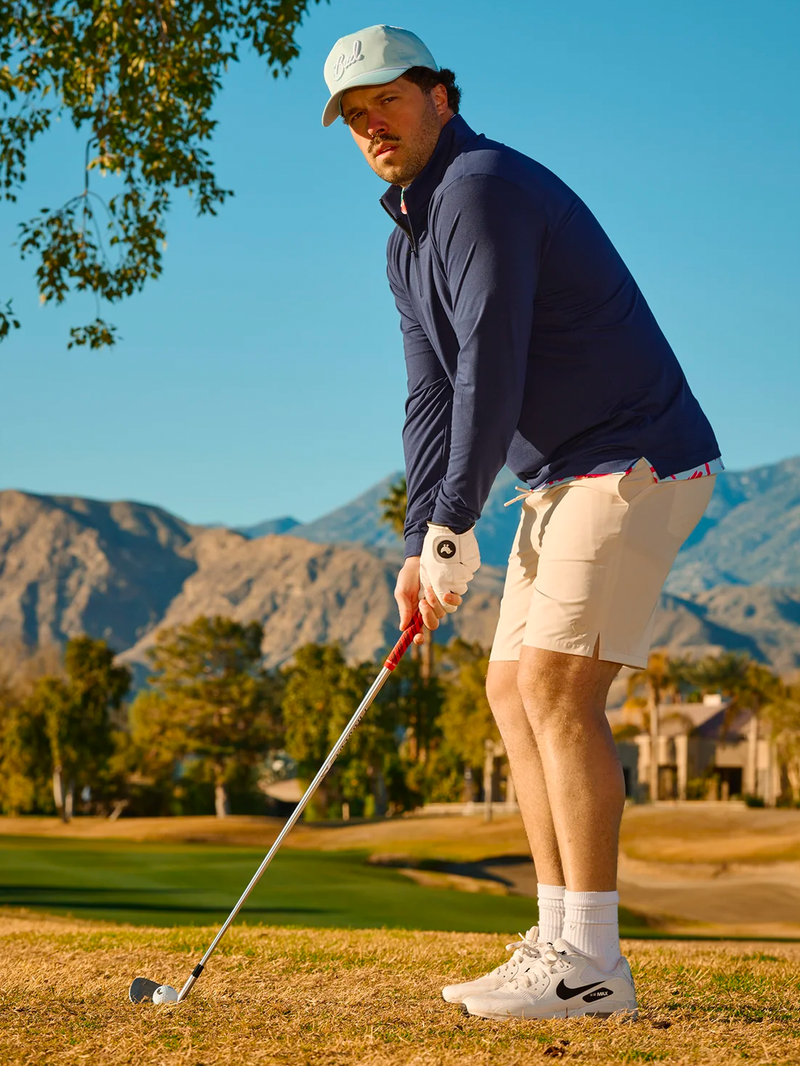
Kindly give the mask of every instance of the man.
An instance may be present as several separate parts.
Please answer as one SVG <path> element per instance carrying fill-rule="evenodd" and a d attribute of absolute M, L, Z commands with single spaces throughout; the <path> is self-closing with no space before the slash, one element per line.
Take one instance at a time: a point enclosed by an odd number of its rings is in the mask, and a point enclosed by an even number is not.
<path fill-rule="evenodd" d="M 396 224 L 388 240 L 388 277 L 400 315 L 408 377 L 404 446 L 408 489 L 406 557 L 395 592 L 404 628 L 418 604 L 429 629 L 460 606 L 480 558 L 473 529 L 498 471 L 506 463 L 526 485 L 488 671 L 487 696 L 503 737 L 539 882 L 539 927 L 530 930 L 509 961 L 481 979 L 444 988 L 444 998 L 479 1016 L 540 1018 L 637 1012 L 629 964 L 620 956 L 615 869 L 625 786 L 604 709 L 609 686 L 621 665 L 646 666 L 656 599 L 678 550 L 705 510 L 721 460 L 714 434 L 633 278 L 597 221 L 576 194 L 540 163 L 473 132 L 458 113 L 460 96 L 452 71 L 440 69 L 419 37 L 396 27 L 374 26 L 339 39 L 325 63 L 325 78 L 331 94 L 322 119 L 327 126 L 340 116 L 374 172 L 391 186 L 380 202 Z"/>

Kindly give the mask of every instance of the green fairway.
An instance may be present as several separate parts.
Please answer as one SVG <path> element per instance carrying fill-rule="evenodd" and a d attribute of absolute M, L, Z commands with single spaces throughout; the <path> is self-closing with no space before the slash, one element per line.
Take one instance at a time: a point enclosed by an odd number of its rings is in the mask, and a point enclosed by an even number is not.
<path fill-rule="evenodd" d="M 4 837 L 0 842 L 0 905 L 120 922 L 151 925 L 211 925 L 222 922 L 265 855 L 252 848 L 187 845 L 136 844 L 114 841 L 54 840 L 30 837 Z M 245 922 L 301 926 L 362 928 L 378 927 L 507 933 L 528 928 L 537 919 L 534 899 L 471 893 L 419 886 L 395 870 L 367 865 L 365 852 L 319 852 L 290 850 L 279 854 L 253 893 L 238 920 Z"/>

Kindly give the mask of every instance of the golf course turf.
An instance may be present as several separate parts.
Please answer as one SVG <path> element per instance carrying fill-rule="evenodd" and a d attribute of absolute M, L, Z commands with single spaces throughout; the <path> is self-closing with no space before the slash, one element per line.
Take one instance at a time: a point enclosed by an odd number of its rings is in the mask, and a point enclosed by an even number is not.
<path fill-rule="evenodd" d="M 52 819 L 6 819 L 0 839 L 0 1066 L 235 1066 L 351 1066 L 519 1066 L 547 1058 L 588 1064 L 662 1062 L 683 1066 L 725 1066 L 737 1062 L 795 1066 L 800 1060 L 800 943 L 658 940 L 628 912 L 621 915 L 629 939 L 624 943 L 637 983 L 641 1020 L 628 1026 L 601 1020 L 496 1023 L 465 1017 L 439 997 L 440 986 L 485 972 L 504 959 L 503 945 L 535 921 L 535 901 L 465 879 L 460 892 L 447 887 L 446 875 L 370 863 L 367 858 L 413 856 L 424 864 L 522 853 L 521 831 L 514 820 L 424 819 L 342 828 L 298 827 L 297 837 L 276 858 L 184 1005 L 162 1007 L 129 1005 L 126 990 L 136 975 L 182 986 L 261 860 L 277 829 L 256 820 L 234 819 L 221 828 L 214 820 L 84 821 L 63 828 Z M 725 862 L 769 847 L 769 858 L 794 858 L 797 847 L 798 812 L 713 812 L 684 826 L 681 811 L 635 815 L 629 826 L 642 828 L 627 840 L 644 858 L 671 853 L 685 863 L 690 847 Z"/>
<path fill-rule="evenodd" d="M 493 1022 L 467 1017 L 439 997 L 441 985 L 486 971 L 502 958 L 504 937 L 476 934 L 382 930 L 336 930 L 233 927 L 185 1003 L 161 1007 L 128 1004 L 127 989 L 133 976 L 143 975 L 181 986 L 215 931 L 211 927 L 142 928 L 0 912 L 0 1066 L 123 1066 L 219 1066 L 279 1064 L 304 1066 L 515 1066 L 553 1059 L 589 1064 L 662 1062 L 682 1066 L 727 1066 L 735 1062 L 796 1066 L 800 1056 L 800 945 L 760 945 L 633 941 L 622 945 L 631 961 L 640 1001 L 640 1020 L 629 1025 L 601 1019 Z"/>

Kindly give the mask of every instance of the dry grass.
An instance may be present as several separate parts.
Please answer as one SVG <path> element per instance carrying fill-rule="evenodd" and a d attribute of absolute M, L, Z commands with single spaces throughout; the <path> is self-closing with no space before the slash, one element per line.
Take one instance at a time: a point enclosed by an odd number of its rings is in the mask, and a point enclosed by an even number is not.
<path fill-rule="evenodd" d="M 719 805 L 696 803 L 689 805 L 627 808 L 623 821 L 621 845 L 624 852 L 634 859 L 675 863 L 743 863 L 752 864 L 800 861 L 800 810 L 784 809 L 749 809 L 739 804 Z"/>
<path fill-rule="evenodd" d="M 408 854 L 420 859 L 430 857 L 468 861 L 503 854 L 524 854 L 529 850 L 519 815 L 500 815 L 487 824 L 481 816 L 412 816 L 373 822 L 355 822 L 344 824 L 298 824 L 283 846 L 309 850 L 366 850 L 389 854 Z M 269 847 L 283 826 L 281 819 L 241 816 L 219 819 L 209 816 L 138 819 L 123 819 L 113 822 L 100 818 L 78 818 L 66 826 L 55 818 L 28 816 L 0 818 L 0 835 L 42 836 L 51 838 L 116 839 L 140 842 L 228 844 Z"/>
<path fill-rule="evenodd" d="M 641 1020 L 629 1026 L 598 1020 L 495 1023 L 466 1017 L 439 999 L 438 990 L 445 981 L 466 977 L 494 965 L 502 953 L 502 942 L 491 936 L 377 931 L 304 931 L 263 928 L 233 928 L 187 1003 L 170 1007 L 130 1006 L 125 996 L 130 979 L 139 973 L 180 985 L 206 945 L 212 931 L 193 929 L 154 930 L 5 915 L 0 920 L 0 1065 L 5 1066 L 87 1066 L 209 1066 L 278 1064 L 326 1066 L 507 1066 L 559 1058 L 586 1064 L 658 1062 L 677 1064 L 795 1064 L 800 1061 L 799 946 L 632 942 L 627 943 L 642 1006 Z"/>
<path fill-rule="evenodd" d="M 719 805 L 696 803 L 689 805 L 630 806 L 626 809 L 622 831 L 622 850 L 633 859 L 652 862 L 687 863 L 763 863 L 800 861 L 800 810 L 748 809 L 737 804 Z M 520 817 L 500 814 L 488 825 L 479 814 L 470 817 L 416 816 L 392 819 L 383 822 L 296 826 L 285 847 L 326 850 L 361 849 L 388 854 L 407 854 L 413 857 L 476 861 L 492 856 L 527 853 L 527 843 Z M 238 816 L 223 820 L 207 817 L 127 819 L 78 818 L 66 827 L 55 818 L 30 817 L 0 818 L 0 835 L 33 835 L 156 842 L 232 844 L 269 847 L 284 822 L 278 819 Z"/>

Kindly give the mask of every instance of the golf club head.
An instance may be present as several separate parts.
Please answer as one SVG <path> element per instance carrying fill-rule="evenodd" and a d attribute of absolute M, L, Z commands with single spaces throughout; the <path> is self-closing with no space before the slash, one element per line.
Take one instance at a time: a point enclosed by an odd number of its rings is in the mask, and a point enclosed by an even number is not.
<path fill-rule="evenodd" d="M 132 983 L 129 990 L 129 998 L 130 1002 L 135 1004 L 153 1001 L 153 993 L 161 986 L 160 983 L 141 977 L 137 977 Z"/>

